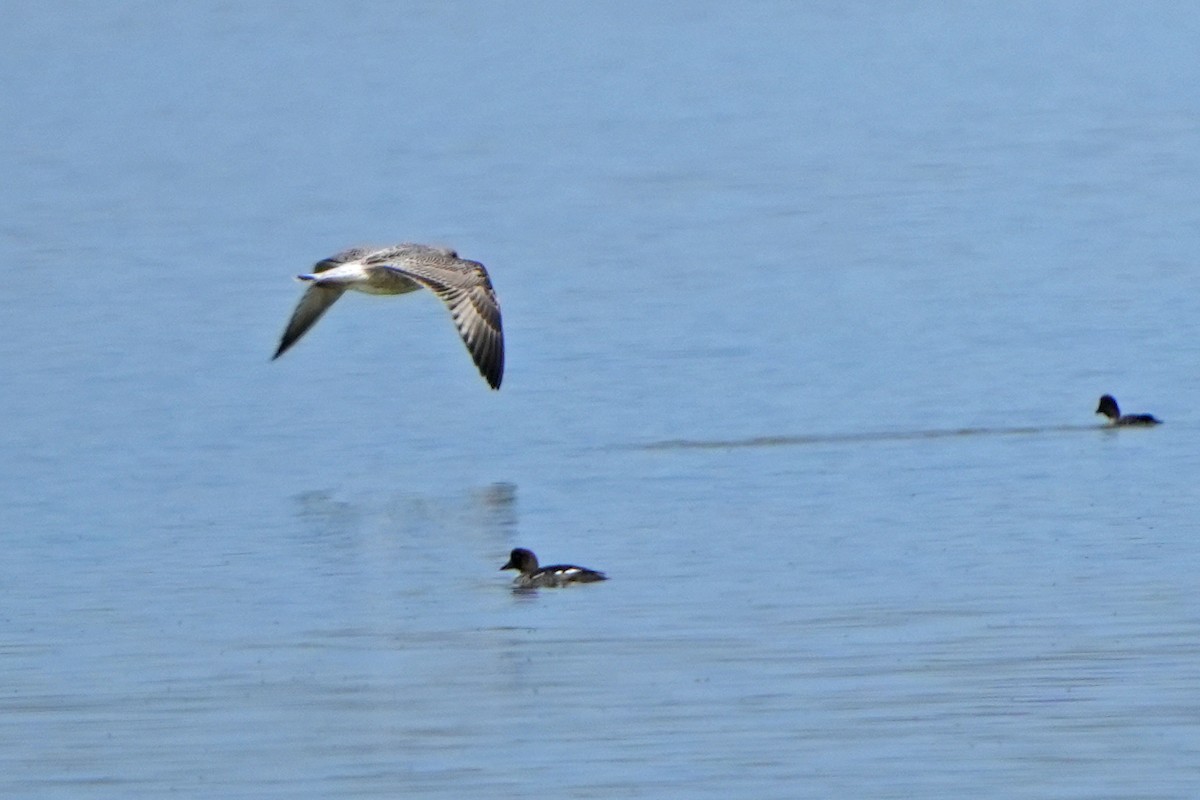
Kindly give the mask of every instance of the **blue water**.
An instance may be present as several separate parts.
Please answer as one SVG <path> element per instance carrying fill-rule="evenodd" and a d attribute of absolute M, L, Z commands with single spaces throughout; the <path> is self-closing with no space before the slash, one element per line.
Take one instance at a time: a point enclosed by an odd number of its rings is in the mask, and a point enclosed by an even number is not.
<path fill-rule="evenodd" d="M 11 3 L 0 26 L 0 268 L 4 275 L 0 410 L 0 795 L 7 797 L 529 797 L 1195 798 L 1200 792 L 1199 424 L 1200 362 L 1200 11 L 1187 4 L 1024 3 L 332 4 Z M 448 245 L 489 266 L 503 308 L 509 364 L 501 392 L 488 391 L 434 296 L 346 297 L 283 359 L 268 361 L 302 288 L 290 278 L 345 246 L 408 239 Z M 609 572 L 604 584 L 518 595 L 498 569 L 514 546 Z M 1155 430 L 1105 430 L 1091 412 L 1102 392 L 1167 421 Z"/>

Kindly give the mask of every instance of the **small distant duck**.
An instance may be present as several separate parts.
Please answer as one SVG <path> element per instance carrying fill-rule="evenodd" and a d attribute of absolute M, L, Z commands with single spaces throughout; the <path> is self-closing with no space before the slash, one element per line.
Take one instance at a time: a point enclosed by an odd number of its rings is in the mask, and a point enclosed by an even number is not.
<path fill-rule="evenodd" d="M 1100 398 L 1098 407 L 1094 413 L 1102 414 L 1108 418 L 1111 425 L 1118 426 L 1148 426 L 1162 424 L 1160 420 L 1149 414 L 1137 414 L 1121 415 L 1116 399 L 1111 395 L 1105 394 Z"/>
<path fill-rule="evenodd" d="M 566 586 L 575 583 L 588 583 L 606 580 L 607 576 L 602 572 L 573 565 L 556 565 L 539 567 L 537 556 L 529 549 L 518 548 L 511 550 L 510 559 L 500 570 L 515 569 L 520 573 L 514 581 L 514 585 L 519 588 L 554 588 Z"/>
<path fill-rule="evenodd" d="M 459 333 L 479 370 L 492 389 L 499 389 L 504 370 L 504 348 L 500 308 L 487 271 L 481 263 L 460 258 L 454 250 L 413 243 L 404 243 L 380 248 L 353 247 L 316 263 L 311 274 L 298 274 L 297 279 L 309 284 L 287 326 L 272 360 L 277 359 L 308 331 L 346 290 L 383 295 L 405 294 L 424 287 L 436 294 L 448 307 Z"/>

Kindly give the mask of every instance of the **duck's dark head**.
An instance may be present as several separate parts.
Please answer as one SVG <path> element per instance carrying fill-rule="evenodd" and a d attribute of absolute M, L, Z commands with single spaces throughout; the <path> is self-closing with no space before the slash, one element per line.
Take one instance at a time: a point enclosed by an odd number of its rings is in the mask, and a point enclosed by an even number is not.
<path fill-rule="evenodd" d="M 1100 398 L 1098 407 L 1094 413 L 1102 414 L 1110 419 L 1115 420 L 1120 417 L 1120 412 L 1116 399 L 1111 395 L 1105 394 Z"/>
<path fill-rule="evenodd" d="M 536 556 L 532 551 L 522 548 L 516 548 L 511 551 L 509 561 L 499 570 L 515 569 L 522 573 L 528 573 L 538 569 L 538 561 Z"/>

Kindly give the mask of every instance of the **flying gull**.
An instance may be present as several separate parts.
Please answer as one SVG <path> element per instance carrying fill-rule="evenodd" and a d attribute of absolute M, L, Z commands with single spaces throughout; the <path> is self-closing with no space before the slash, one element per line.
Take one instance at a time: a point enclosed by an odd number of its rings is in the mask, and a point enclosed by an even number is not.
<path fill-rule="evenodd" d="M 504 366 L 504 350 L 500 308 L 487 271 L 481 263 L 460 258 L 454 250 L 413 243 L 404 243 L 381 248 L 359 247 L 346 250 L 316 263 L 311 274 L 300 274 L 296 279 L 309 283 L 285 330 L 273 360 L 285 352 L 314 325 L 332 304 L 347 290 L 384 295 L 404 294 L 423 288 L 429 289 L 445 303 L 465 344 L 480 372 L 493 390 L 500 387 Z"/>

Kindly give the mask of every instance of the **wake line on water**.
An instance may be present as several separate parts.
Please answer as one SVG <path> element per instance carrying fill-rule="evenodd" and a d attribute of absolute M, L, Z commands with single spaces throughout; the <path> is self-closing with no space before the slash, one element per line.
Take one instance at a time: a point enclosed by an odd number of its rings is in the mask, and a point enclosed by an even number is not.
<path fill-rule="evenodd" d="M 983 436 L 1035 435 L 1053 433 L 1111 430 L 1111 425 L 1070 425 L 1003 427 L 971 427 L 967 428 L 830 434 L 767 436 L 726 440 L 674 439 L 633 446 L 642 450 L 711 449 L 753 448 L 845 443 L 881 442 Z"/>

